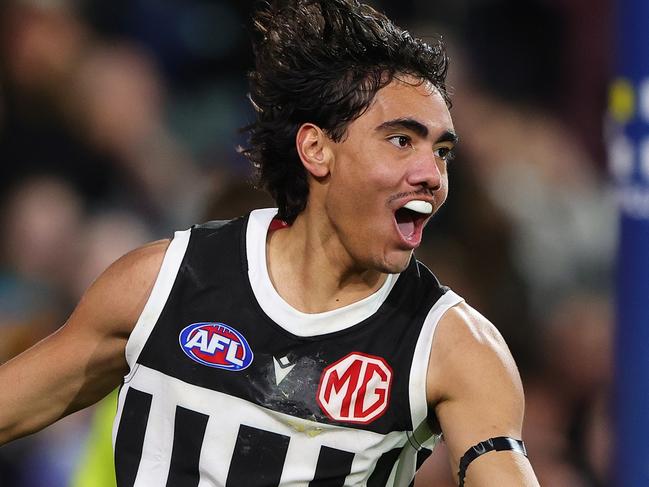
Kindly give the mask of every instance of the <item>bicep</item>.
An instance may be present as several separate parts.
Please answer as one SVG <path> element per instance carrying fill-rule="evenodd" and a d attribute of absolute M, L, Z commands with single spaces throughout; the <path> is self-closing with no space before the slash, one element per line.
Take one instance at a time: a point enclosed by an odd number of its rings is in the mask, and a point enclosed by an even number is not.
<path fill-rule="evenodd" d="M 520 439 L 524 412 L 523 390 L 517 369 L 509 351 L 498 331 L 483 317 L 466 305 L 460 305 L 449 312 L 442 321 L 432 347 L 428 381 L 429 401 L 433 404 L 447 444 L 454 476 L 458 471 L 460 459 L 469 448 L 490 438 L 505 436 Z M 517 453 L 505 451 L 485 454 L 473 461 L 467 471 L 467 486 L 505 486 L 536 485 L 529 463 L 525 457 Z"/>

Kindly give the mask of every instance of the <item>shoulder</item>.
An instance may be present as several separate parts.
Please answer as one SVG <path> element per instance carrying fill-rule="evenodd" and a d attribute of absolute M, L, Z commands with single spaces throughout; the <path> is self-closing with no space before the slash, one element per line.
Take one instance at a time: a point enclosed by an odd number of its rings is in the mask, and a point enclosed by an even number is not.
<path fill-rule="evenodd" d="M 509 362 L 511 356 L 504 340 L 497 328 L 484 316 L 465 302 L 462 302 L 448 310 L 440 320 L 436 337 L 436 342 L 439 351 L 452 355 L 458 352 L 466 352 L 471 351 L 477 353 L 479 359 L 482 354 L 495 355 Z M 469 357 L 464 357 L 466 361 Z"/>
<path fill-rule="evenodd" d="M 136 249 L 124 255 L 107 268 L 104 272 L 91 287 L 104 286 L 119 285 L 124 291 L 137 289 L 141 289 L 154 281 L 160 268 L 166 252 L 171 241 L 166 239 L 150 243 Z"/>
<path fill-rule="evenodd" d="M 101 278 L 119 278 L 127 276 L 134 279 L 138 276 L 142 279 L 146 279 L 156 274 L 160 267 L 165 254 L 171 241 L 168 239 L 164 239 L 149 243 L 133 250 L 118 259 L 102 274 Z"/>
<path fill-rule="evenodd" d="M 497 328 L 481 314 L 469 305 L 463 302 L 449 309 L 440 320 L 433 341 L 430 358 L 427 391 L 429 403 L 436 404 L 451 399 L 474 395 L 483 397 L 490 391 L 500 394 L 505 398 L 519 404 L 512 404 L 513 408 L 522 407 L 523 393 L 518 370 L 507 345 Z"/>

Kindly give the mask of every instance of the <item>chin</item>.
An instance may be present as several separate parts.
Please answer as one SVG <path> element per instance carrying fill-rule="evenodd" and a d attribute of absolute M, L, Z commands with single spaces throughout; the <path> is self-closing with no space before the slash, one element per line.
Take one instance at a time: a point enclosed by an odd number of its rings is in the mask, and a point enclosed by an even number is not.
<path fill-rule="evenodd" d="M 408 266 L 412 257 L 412 251 L 409 251 L 403 255 L 393 256 L 390 257 L 386 256 L 385 260 L 377 268 L 380 272 L 390 274 L 397 274 L 403 272 Z"/>

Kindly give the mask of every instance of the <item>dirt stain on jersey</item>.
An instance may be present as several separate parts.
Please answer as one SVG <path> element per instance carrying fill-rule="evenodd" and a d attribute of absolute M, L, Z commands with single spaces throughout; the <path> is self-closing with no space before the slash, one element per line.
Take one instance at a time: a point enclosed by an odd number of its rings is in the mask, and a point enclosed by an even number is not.
<path fill-rule="evenodd" d="M 319 435 L 323 432 L 323 428 L 315 426 L 306 422 L 298 420 L 289 420 L 286 424 L 294 430 L 299 433 L 304 433 L 307 437 L 313 438 Z"/>

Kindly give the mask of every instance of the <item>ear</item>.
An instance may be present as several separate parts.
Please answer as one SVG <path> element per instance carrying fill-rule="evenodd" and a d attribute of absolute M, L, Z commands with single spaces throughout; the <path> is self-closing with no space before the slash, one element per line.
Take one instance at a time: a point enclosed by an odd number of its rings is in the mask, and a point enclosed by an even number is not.
<path fill-rule="evenodd" d="M 296 146 L 298 154 L 306 170 L 313 176 L 317 178 L 325 178 L 329 173 L 329 165 L 331 157 L 331 153 L 328 144 L 329 139 L 323 131 L 318 126 L 311 123 L 306 123 L 300 126 L 296 135 Z"/>

